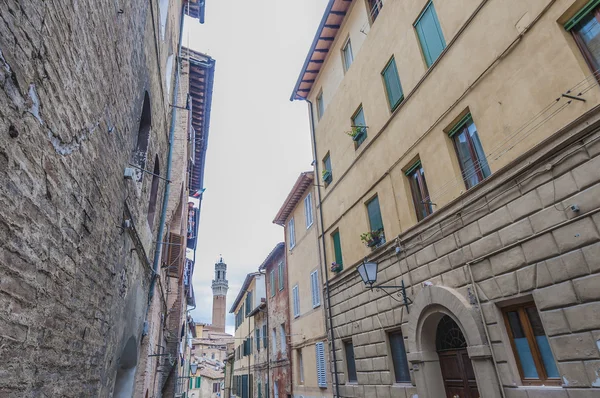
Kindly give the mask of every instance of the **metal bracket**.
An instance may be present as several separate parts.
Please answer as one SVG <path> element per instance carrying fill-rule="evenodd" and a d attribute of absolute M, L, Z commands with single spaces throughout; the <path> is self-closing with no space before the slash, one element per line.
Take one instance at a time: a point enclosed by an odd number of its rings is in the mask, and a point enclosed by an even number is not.
<path fill-rule="evenodd" d="M 586 102 L 586 100 L 580 97 L 578 97 L 562 93 L 561 96 L 567 98 L 584 102 Z"/>

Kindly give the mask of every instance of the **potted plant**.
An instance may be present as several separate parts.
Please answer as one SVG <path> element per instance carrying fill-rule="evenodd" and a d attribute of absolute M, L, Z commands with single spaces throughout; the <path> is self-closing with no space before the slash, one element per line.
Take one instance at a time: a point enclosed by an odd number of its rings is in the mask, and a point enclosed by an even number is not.
<path fill-rule="evenodd" d="M 331 182 L 332 176 L 331 171 L 324 169 L 322 172 L 322 178 L 324 182 L 329 183 Z"/>
<path fill-rule="evenodd" d="M 334 261 L 331 265 L 331 271 L 336 274 L 342 271 L 343 269 L 343 265 L 335 262 Z"/>
<path fill-rule="evenodd" d="M 360 239 L 365 243 L 367 247 L 371 247 L 371 248 L 375 247 L 380 244 L 383 238 L 383 232 L 382 230 L 378 230 L 376 231 L 372 231 L 361 234 Z"/>
<path fill-rule="evenodd" d="M 353 140 L 354 141 L 358 141 L 363 137 L 366 130 L 366 126 L 353 126 L 351 131 L 346 132 Z"/>

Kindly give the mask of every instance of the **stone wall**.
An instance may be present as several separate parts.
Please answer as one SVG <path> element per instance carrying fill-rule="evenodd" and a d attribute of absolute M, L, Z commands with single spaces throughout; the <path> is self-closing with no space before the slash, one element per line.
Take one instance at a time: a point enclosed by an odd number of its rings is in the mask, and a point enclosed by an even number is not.
<path fill-rule="evenodd" d="M 427 334 L 436 330 L 422 330 L 428 312 L 439 310 L 459 320 L 470 319 L 461 326 L 469 344 L 469 356 L 473 363 L 481 396 L 490 397 L 500 396 L 497 373 L 508 397 L 535 397 L 546 396 L 580 398 L 594 397 L 599 395 L 600 352 L 600 140 L 598 111 L 594 110 L 571 124 L 493 175 L 487 180 L 381 248 L 375 250 L 369 258 L 379 263 L 378 283 L 399 286 L 403 281 L 407 287 L 407 296 L 416 302 L 407 308 L 381 291 L 366 289 L 357 272 L 346 273 L 330 280 L 331 301 L 341 397 L 438 397 L 431 393 L 436 380 L 424 377 L 430 359 L 425 358 L 423 344 Z M 501 307 L 533 299 L 540 314 L 561 378 L 557 387 L 523 387 L 501 312 Z M 411 369 L 412 384 L 396 384 L 389 350 L 387 331 L 402 329 Z M 347 383 L 343 342 L 350 340 L 354 345 L 358 383 Z M 450 300 L 436 300 L 437 291 L 449 292 L 438 297 L 456 297 L 457 306 Z"/>
<path fill-rule="evenodd" d="M 167 141 L 170 113 L 164 87 L 164 55 L 158 32 L 158 4 L 142 0 L 118 1 L 39 2 L 8 0 L 3 3 L 0 17 L 0 232 L 0 396 L 104 397 L 111 394 L 121 355 L 129 338 L 139 342 L 146 313 L 151 265 L 162 203 L 163 181 L 159 182 L 155 218 L 151 228 L 147 220 L 151 178 L 147 174 L 139 184 L 123 178 L 123 171 L 133 159 L 145 91 L 150 96 L 151 126 L 146 168 L 153 171 L 157 155 L 162 175 L 166 167 Z M 135 229 L 121 230 L 126 203 L 131 212 Z"/>

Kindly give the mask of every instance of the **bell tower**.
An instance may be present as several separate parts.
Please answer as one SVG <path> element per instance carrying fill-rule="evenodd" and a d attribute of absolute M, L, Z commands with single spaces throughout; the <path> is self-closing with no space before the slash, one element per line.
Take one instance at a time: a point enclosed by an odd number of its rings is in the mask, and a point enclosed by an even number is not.
<path fill-rule="evenodd" d="M 215 265 L 215 275 L 212 282 L 213 298 L 212 325 L 216 331 L 225 332 L 226 304 L 226 297 L 228 289 L 228 283 L 226 276 L 227 265 L 223 261 L 222 255 L 219 260 Z"/>

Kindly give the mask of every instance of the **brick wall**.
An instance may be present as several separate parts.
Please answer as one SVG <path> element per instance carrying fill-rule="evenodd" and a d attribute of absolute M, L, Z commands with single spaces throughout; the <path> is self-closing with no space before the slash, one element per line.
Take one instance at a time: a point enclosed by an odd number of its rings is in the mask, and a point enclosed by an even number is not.
<path fill-rule="evenodd" d="M 483 183 L 383 247 L 370 254 L 370 258 L 380 263 L 377 283 L 395 285 L 406 284 L 408 297 L 414 300 L 426 295 L 422 282 L 450 289 L 463 297 L 466 311 L 472 312 L 478 331 L 485 342 L 485 323 L 502 383 L 508 397 L 538 397 L 550 393 L 557 397 L 583 398 L 599 395 L 597 376 L 600 372 L 600 135 L 597 131 L 599 116 L 593 112 L 541 144 Z M 356 271 L 331 279 L 331 300 L 341 396 L 348 397 L 428 396 L 424 385 L 419 385 L 416 365 L 411 371 L 412 385 L 395 385 L 386 332 L 401 327 L 408 352 L 420 316 L 419 308 L 412 304 L 408 315 L 406 308 L 383 293 L 366 289 Z M 530 299 L 535 301 L 559 371 L 563 386 L 519 388 L 521 381 L 501 313 L 500 307 Z M 344 353 L 342 349 L 344 340 L 352 340 L 355 352 L 358 384 L 346 384 Z M 399 254 L 394 253 L 397 244 L 404 250 Z M 471 272 L 477 291 L 472 289 Z M 497 381 L 495 374 L 487 384 Z M 479 361 L 474 361 L 476 375 Z M 579 210 L 573 211 L 570 205 L 576 205 Z"/>
<path fill-rule="evenodd" d="M 149 227 L 146 216 L 151 178 L 145 177 L 140 185 L 123 179 L 123 170 L 132 159 L 145 91 L 149 93 L 152 117 L 147 167 L 152 171 L 157 153 L 163 174 L 165 169 L 169 112 L 163 86 L 162 47 L 156 45 L 158 4 L 142 0 L 118 1 L 39 2 L 10 0 L 3 2 L 0 23 L 0 361 L 0 396 L 12 397 L 33 396 L 108 396 L 112 389 L 121 351 L 131 335 L 139 342 L 147 304 L 149 277 L 148 265 L 140 262 L 142 250 L 151 261 L 165 183 L 159 183 L 154 230 Z M 125 201 L 129 205 L 142 247 L 135 247 L 130 233 L 121 231 Z"/>

